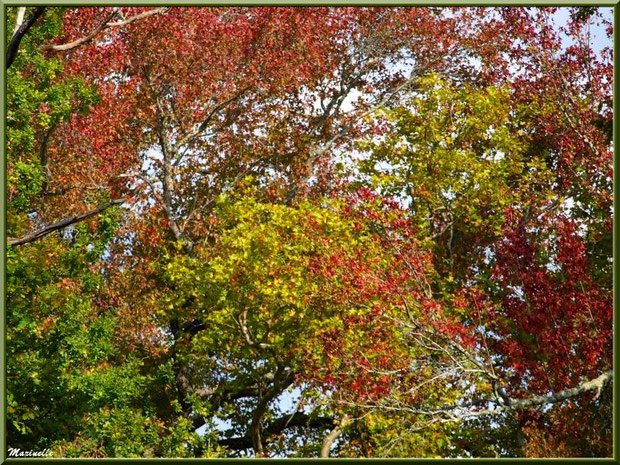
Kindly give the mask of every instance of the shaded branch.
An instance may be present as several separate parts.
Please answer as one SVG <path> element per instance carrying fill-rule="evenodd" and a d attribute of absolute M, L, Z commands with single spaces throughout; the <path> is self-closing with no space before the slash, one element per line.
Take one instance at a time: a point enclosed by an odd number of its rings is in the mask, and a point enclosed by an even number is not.
<path fill-rule="evenodd" d="M 37 231 L 32 232 L 19 238 L 8 238 L 7 241 L 8 245 L 17 246 L 33 242 L 46 236 L 51 233 L 65 228 L 66 227 L 79 222 L 96 215 L 113 206 L 119 205 L 123 203 L 124 199 L 115 199 L 94 209 L 78 215 L 64 219 L 60 221 L 47 226 Z"/>
<path fill-rule="evenodd" d="M 46 7 L 36 7 L 32 12 L 26 21 L 24 21 L 14 33 L 8 46 L 6 52 L 6 68 L 8 69 L 13 63 L 16 57 L 19 46 L 21 41 L 24 36 L 35 23 L 37 20 L 43 13 Z"/>
<path fill-rule="evenodd" d="M 263 438 L 271 434 L 263 427 L 262 422 L 265 413 L 270 402 L 278 396 L 283 389 L 292 384 L 293 380 L 290 372 L 285 372 L 283 368 L 279 367 L 274 376 L 273 384 L 264 394 L 259 396 L 257 404 L 253 412 L 248 434 L 251 439 L 256 456 L 264 456 Z"/>
<path fill-rule="evenodd" d="M 52 125 L 48 130 L 44 132 L 42 139 L 40 150 L 40 164 L 44 171 L 44 179 L 42 189 L 43 194 L 46 194 L 47 192 L 50 179 L 50 170 L 48 162 L 48 147 L 50 138 L 56 126 Z"/>
<path fill-rule="evenodd" d="M 275 373 L 266 373 L 259 379 L 255 380 L 251 379 L 247 380 L 247 384 L 239 384 L 238 380 L 220 384 L 214 387 L 206 388 L 200 388 L 193 391 L 194 394 L 202 398 L 208 398 L 209 403 L 213 409 L 219 409 L 223 403 L 249 397 L 259 397 L 266 387 L 275 381 Z M 286 373 L 280 383 L 287 386 L 293 383 L 295 378 L 295 373 L 291 371 Z M 194 428 L 197 429 L 205 424 L 206 420 L 203 416 L 196 416 L 193 421 Z"/>
<path fill-rule="evenodd" d="M 263 429 L 263 436 L 266 437 L 279 434 L 286 429 L 296 427 L 305 427 L 318 429 L 321 428 L 326 428 L 334 425 L 334 418 L 330 417 L 316 417 L 312 418 L 309 414 L 297 412 L 292 415 L 287 415 L 274 420 L 268 426 Z M 221 439 L 219 442 L 220 446 L 227 447 L 231 449 L 240 451 L 249 449 L 253 447 L 252 438 L 248 435 L 245 436 Z"/>

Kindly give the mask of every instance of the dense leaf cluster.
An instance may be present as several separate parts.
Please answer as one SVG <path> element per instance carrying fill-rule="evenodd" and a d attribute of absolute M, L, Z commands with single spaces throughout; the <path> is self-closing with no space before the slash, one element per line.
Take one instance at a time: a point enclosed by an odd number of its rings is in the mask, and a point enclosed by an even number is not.
<path fill-rule="evenodd" d="M 46 7 L 9 10 L 9 29 L 23 34 L 7 72 L 7 446 L 24 450 L 50 449 L 56 457 L 560 457 L 610 456 L 612 452 L 612 91 L 612 48 L 593 46 L 592 29 L 606 45 L 613 32 L 603 8 L 499 8 Z"/>

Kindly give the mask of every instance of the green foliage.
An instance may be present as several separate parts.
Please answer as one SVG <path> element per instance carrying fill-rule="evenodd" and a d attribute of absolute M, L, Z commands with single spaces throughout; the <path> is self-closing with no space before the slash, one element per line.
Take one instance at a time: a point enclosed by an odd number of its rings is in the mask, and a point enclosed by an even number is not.
<path fill-rule="evenodd" d="M 114 307 L 104 310 L 93 305 L 94 299 L 105 284 L 105 278 L 97 264 L 107 249 L 118 225 L 118 212 L 111 209 L 101 215 L 93 235 L 86 224 L 77 225 L 72 233 L 72 244 L 56 237 L 22 249 L 7 248 L 7 385 L 9 400 L 7 415 L 10 446 L 36 450 L 52 447 L 55 454 L 74 456 L 96 454 L 138 456 L 143 449 L 143 443 L 156 441 L 158 436 L 152 420 L 142 412 L 145 388 L 150 379 L 140 375 L 140 360 L 124 355 L 114 339 L 119 322 Z M 7 74 L 7 119 L 9 208 L 7 212 L 8 234 L 19 234 L 32 226 L 26 216 L 38 206 L 46 176 L 39 153 L 42 136 L 76 113 L 84 112 L 98 101 L 95 87 L 86 84 L 83 79 L 65 78 L 61 59 L 45 57 L 38 47 L 61 32 L 63 11 L 50 9 L 43 20 L 32 28 L 22 41 L 17 58 Z M 86 438 L 74 442 L 78 430 Z"/>
<path fill-rule="evenodd" d="M 7 71 L 7 112 L 6 116 L 8 217 L 7 222 L 9 235 L 17 235 L 23 231 L 26 218 L 20 214 L 32 211 L 40 200 L 40 196 L 46 178 L 43 154 L 43 142 L 59 124 L 77 113 L 83 114 L 100 100 L 95 86 L 88 84 L 81 78 L 67 77 L 63 71 L 63 63 L 60 58 L 48 57 L 40 50 L 40 46 L 61 33 L 63 9 L 49 9 L 45 14 L 45 20 L 32 27 L 22 40 L 16 60 Z M 8 10 L 14 12 L 16 8 Z"/>
<path fill-rule="evenodd" d="M 33 202 L 35 196 L 39 194 L 44 182 L 44 176 L 43 169 L 40 165 L 17 162 L 13 175 L 8 178 L 8 183 L 16 187 L 12 201 L 12 205 L 16 212 L 23 212 L 27 210 Z"/>
<path fill-rule="evenodd" d="M 395 196 L 408 204 L 412 217 L 419 228 L 421 237 L 427 237 L 439 256 L 450 257 L 450 269 L 459 268 L 453 266 L 455 257 L 467 255 L 470 262 L 472 253 L 481 254 L 485 246 L 502 234 L 505 207 L 522 203 L 522 193 L 529 195 L 533 185 L 539 187 L 549 183 L 550 175 L 542 157 L 529 157 L 525 150 L 528 145 L 528 137 L 522 129 L 515 132 L 513 115 L 515 110 L 508 87 L 494 87 L 476 88 L 468 84 L 457 84 L 433 73 L 420 80 L 415 96 L 397 108 L 378 110 L 377 116 L 384 117 L 392 124 L 382 140 L 369 139 L 358 146 L 368 154 L 361 163 L 361 172 L 370 181 L 370 185 L 384 195 Z"/>
<path fill-rule="evenodd" d="M 98 271 L 91 268 L 91 258 L 84 244 L 67 248 L 59 241 L 47 241 L 47 244 L 16 250 L 9 248 L 7 252 L 10 264 L 7 270 L 7 303 L 11 310 L 7 316 L 7 385 L 10 396 L 8 416 L 10 435 L 20 447 L 45 448 L 53 444 L 56 452 L 68 447 L 66 455 L 83 453 L 89 448 L 82 443 L 77 449 L 65 445 L 73 440 L 76 431 L 89 431 L 88 440 L 98 449 L 100 441 L 112 441 L 112 445 L 104 445 L 107 455 L 120 451 L 121 443 L 128 447 L 122 451 L 132 455 L 149 433 L 142 424 L 153 423 L 142 412 L 145 388 L 150 379 L 140 375 L 140 361 L 123 353 L 113 339 L 119 323 L 114 308 L 100 309 L 92 306 L 92 298 L 97 295 L 104 278 Z M 105 247 L 106 240 L 94 241 L 93 251 Z M 133 445 L 130 431 L 136 429 L 136 436 Z"/>
<path fill-rule="evenodd" d="M 40 49 L 42 44 L 60 34 L 62 30 L 62 9 L 49 9 L 45 14 L 45 20 L 34 26 L 22 40 L 16 60 L 7 73 L 7 138 L 10 153 L 14 156 L 25 154 L 36 149 L 35 137 L 39 132 L 48 130 L 77 112 L 85 112 L 89 106 L 97 103 L 99 98 L 95 87 L 87 84 L 81 78 L 64 78 L 62 59 L 46 57 Z"/>

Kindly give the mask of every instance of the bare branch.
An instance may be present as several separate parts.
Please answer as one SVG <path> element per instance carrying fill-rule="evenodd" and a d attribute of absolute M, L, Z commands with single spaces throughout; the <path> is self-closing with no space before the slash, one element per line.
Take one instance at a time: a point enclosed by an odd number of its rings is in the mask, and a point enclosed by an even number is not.
<path fill-rule="evenodd" d="M 62 44 L 49 44 L 42 47 L 43 50 L 57 51 L 65 51 L 74 49 L 90 41 L 104 30 L 113 27 L 121 27 L 138 20 L 158 14 L 163 14 L 168 11 L 169 7 L 159 7 L 133 16 L 124 20 L 114 22 L 110 22 L 118 15 L 116 11 L 112 12 L 109 16 L 92 31 L 87 35 L 68 43 Z"/>
<path fill-rule="evenodd" d="M 163 14 L 167 13 L 170 7 L 161 7 L 152 9 L 135 15 L 123 20 L 115 22 L 108 24 L 108 27 L 121 27 L 131 23 L 135 21 L 143 19 L 149 17 L 153 15 Z"/>
<path fill-rule="evenodd" d="M 171 158 L 176 153 L 175 149 L 171 147 L 165 129 L 165 120 L 163 107 L 160 96 L 152 86 L 149 75 L 147 75 L 147 82 L 150 92 L 155 104 L 157 120 L 157 125 L 156 129 L 159 143 L 162 151 L 162 176 L 161 178 L 164 204 L 164 211 L 170 224 L 170 229 L 176 240 L 181 242 L 186 252 L 191 255 L 193 249 L 194 243 L 187 239 L 177 224 L 173 209 L 172 200 L 172 186 L 171 179 L 172 163 Z"/>
<path fill-rule="evenodd" d="M 336 439 L 341 435 L 344 428 L 350 421 L 350 420 L 347 414 L 344 414 L 338 425 L 334 427 L 334 428 L 324 439 L 320 453 L 320 458 L 328 458 L 330 453 L 331 448 Z"/>
<path fill-rule="evenodd" d="M 16 34 L 23 22 L 25 14 L 26 8 L 27 7 L 19 7 L 18 10 L 16 18 L 16 23 L 13 31 L 12 38 Z"/>
<path fill-rule="evenodd" d="M 572 398 L 589 391 L 596 391 L 597 395 L 601 391 L 605 384 L 613 379 L 613 370 L 609 370 L 598 377 L 584 382 L 578 386 L 560 391 L 554 394 L 546 395 L 537 395 L 523 399 L 516 400 L 507 398 L 507 396 L 503 395 L 504 403 L 496 408 L 483 410 L 465 412 L 449 416 L 445 421 L 458 421 L 466 419 L 489 415 L 494 415 L 509 411 L 516 411 L 548 404 L 552 404 Z M 459 408 L 458 406 L 451 406 L 430 413 L 444 413 L 450 410 L 455 410 Z M 483 401 L 476 401 L 477 405 Z M 486 402 L 493 402 L 491 399 Z"/>
<path fill-rule="evenodd" d="M 273 345 L 265 343 L 260 343 L 253 340 L 249 331 L 247 324 L 247 311 L 244 310 L 240 315 L 238 321 L 239 326 L 243 336 L 248 345 L 255 348 L 263 350 L 271 348 Z"/>
<path fill-rule="evenodd" d="M 518 400 L 511 400 L 510 404 L 503 407 L 507 410 L 520 410 L 541 405 L 560 402 L 579 395 L 589 391 L 599 391 L 603 388 L 605 384 L 613 379 L 613 370 L 609 370 L 596 378 L 585 382 L 573 388 L 566 389 L 547 396 L 534 396 L 529 398 Z"/>
<path fill-rule="evenodd" d="M 215 115 L 241 97 L 245 93 L 247 89 L 244 89 L 233 96 L 233 97 L 218 104 L 209 112 L 196 131 L 186 136 L 179 140 L 175 146 L 175 149 L 178 150 L 186 144 L 192 141 L 202 133 L 204 132 Z"/>
<path fill-rule="evenodd" d="M 523 410 L 544 405 L 557 403 L 577 396 L 590 391 L 596 391 L 597 395 L 607 383 L 613 379 L 613 371 L 609 370 L 594 379 L 586 381 L 575 387 L 563 390 L 553 394 L 545 395 L 536 395 L 522 399 L 510 399 L 504 394 L 501 401 L 496 398 L 482 398 L 473 400 L 468 403 L 446 405 L 442 407 L 428 409 L 400 403 L 389 404 L 382 401 L 376 404 L 365 404 L 343 401 L 337 401 L 344 405 L 352 405 L 357 407 L 390 411 L 404 412 L 428 418 L 428 420 L 419 424 L 421 430 L 435 423 L 446 423 L 457 422 L 478 417 L 501 414 L 506 412 Z M 476 410 L 472 408 L 487 404 L 493 404 L 496 408 L 488 408 L 481 410 Z"/>
<path fill-rule="evenodd" d="M 116 16 L 116 12 L 113 12 L 89 34 L 74 41 L 68 43 L 62 44 L 48 44 L 41 47 L 42 50 L 61 51 L 65 51 L 73 49 L 78 47 L 90 41 L 99 34 L 102 30 L 106 28 L 110 21 Z"/>

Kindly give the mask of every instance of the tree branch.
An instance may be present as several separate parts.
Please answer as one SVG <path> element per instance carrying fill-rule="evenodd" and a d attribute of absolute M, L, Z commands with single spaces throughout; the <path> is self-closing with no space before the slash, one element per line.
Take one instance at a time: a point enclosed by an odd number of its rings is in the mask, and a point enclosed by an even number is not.
<path fill-rule="evenodd" d="M 351 421 L 346 413 L 340 421 L 340 422 L 324 439 L 320 453 L 320 458 L 329 458 L 330 451 L 333 444 L 337 438 L 341 435 L 344 428 Z"/>
<path fill-rule="evenodd" d="M 37 20 L 43 13 L 46 7 L 36 7 L 32 12 L 26 21 L 21 24 L 14 34 L 7 48 L 6 55 L 6 68 L 8 69 L 13 63 L 16 57 L 19 46 L 21 41 L 24 36 Z"/>
<path fill-rule="evenodd" d="M 589 391 L 595 391 L 600 392 L 606 383 L 613 379 L 613 370 L 609 370 L 596 378 L 585 382 L 573 388 L 566 389 L 547 396 L 533 396 L 529 398 L 518 400 L 511 400 L 509 405 L 503 407 L 507 410 L 520 410 L 541 405 L 560 402 Z"/>
<path fill-rule="evenodd" d="M 270 384 L 274 382 L 275 378 L 275 373 L 266 373 L 259 379 L 248 379 L 246 384 L 239 384 L 239 380 L 236 380 L 220 384 L 215 387 L 199 388 L 192 392 L 199 397 L 207 399 L 213 410 L 218 410 L 223 403 L 250 397 L 259 397 L 266 387 L 271 388 Z M 291 371 L 286 373 L 281 382 L 287 386 L 293 383 L 295 378 L 295 373 Z M 206 419 L 201 416 L 194 416 L 193 421 L 194 429 L 198 429 L 206 423 Z"/>
<path fill-rule="evenodd" d="M 131 23 L 135 21 L 149 17 L 153 15 L 164 14 L 171 8 L 169 7 L 161 7 L 152 9 L 135 15 L 123 20 L 111 23 L 106 27 L 121 27 Z"/>
<path fill-rule="evenodd" d="M 247 309 L 241 312 L 238 321 L 237 319 L 242 334 L 244 338 L 248 345 L 254 348 L 262 350 L 270 349 L 273 345 L 266 343 L 255 342 L 252 338 L 247 325 Z"/>
<path fill-rule="evenodd" d="M 566 389 L 550 395 L 537 395 L 523 399 L 514 400 L 503 396 L 503 404 L 494 409 L 490 409 L 466 412 L 455 416 L 449 416 L 447 421 L 461 420 L 489 415 L 495 415 L 507 411 L 511 411 L 522 410 L 533 407 L 560 402 L 579 395 L 589 391 L 597 391 L 597 395 L 601 391 L 605 384 L 613 379 L 613 370 L 609 370 L 596 378 L 585 382 L 575 387 Z M 446 412 L 449 409 L 441 409 Z"/>
<path fill-rule="evenodd" d="M 113 206 L 119 205 L 123 203 L 124 199 L 115 199 L 94 209 L 78 215 L 64 219 L 56 223 L 47 226 L 37 231 L 32 232 L 19 238 L 8 238 L 7 241 L 8 245 L 18 246 L 33 242 L 46 236 L 51 233 L 62 229 L 66 227 L 79 222 L 96 215 Z"/>
<path fill-rule="evenodd" d="M 162 175 L 160 179 L 162 183 L 162 191 L 164 203 L 164 212 L 170 224 L 169 227 L 176 240 L 181 242 L 185 251 L 191 255 L 194 244 L 191 240 L 187 239 L 178 225 L 174 214 L 171 180 L 172 163 L 171 158 L 176 153 L 175 149 L 171 147 L 166 134 L 164 110 L 160 98 L 160 94 L 154 89 L 148 74 L 146 76 L 150 92 L 155 104 L 157 121 L 156 132 L 162 152 Z"/>
<path fill-rule="evenodd" d="M 113 27 L 119 27 L 124 26 L 138 20 L 157 14 L 162 14 L 168 11 L 169 7 L 160 7 L 133 16 L 127 19 L 115 22 L 111 22 L 117 14 L 117 11 L 112 12 L 103 22 L 87 35 L 68 43 L 62 44 L 48 44 L 43 46 L 41 50 L 60 51 L 67 51 L 78 47 L 90 41 L 104 30 Z"/>
<path fill-rule="evenodd" d="M 426 409 L 403 404 L 399 405 L 374 404 L 363 404 L 348 402 L 340 402 L 345 405 L 352 405 L 356 407 L 405 412 L 430 418 L 417 430 L 421 430 L 435 423 L 451 423 L 484 416 L 500 414 L 506 412 L 522 410 L 538 406 L 557 403 L 577 396 L 586 392 L 593 391 L 600 392 L 607 383 L 613 379 L 613 370 L 609 370 L 594 379 L 586 381 L 575 387 L 566 389 L 550 395 L 536 395 L 522 399 L 511 399 L 504 395 L 500 395 L 501 399 L 495 398 L 478 399 L 466 404 L 453 404 L 433 409 Z M 495 404 L 496 408 L 487 408 L 483 410 L 475 410 L 471 408 L 485 404 Z"/>
<path fill-rule="evenodd" d="M 49 140 L 56 126 L 57 125 L 52 125 L 48 130 L 43 133 L 40 150 L 40 164 L 44 171 L 44 179 L 42 187 L 42 192 L 44 195 L 47 194 L 48 187 L 50 179 L 50 170 L 48 162 L 48 150 Z"/>
<path fill-rule="evenodd" d="M 248 434 L 252 441 L 252 445 L 254 449 L 256 456 L 264 456 L 263 438 L 266 438 L 265 434 L 270 435 L 268 431 L 262 427 L 262 421 L 265 413 L 270 402 L 278 396 L 283 389 L 292 384 L 293 378 L 290 372 L 285 372 L 282 367 L 278 367 L 274 377 L 273 385 L 261 396 L 259 396 L 258 402 L 253 412 Z"/>
<path fill-rule="evenodd" d="M 229 99 L 222 102 L 218 104 L 209 112 L 205 118 L 201 123 L 196 131 L 187 135 L 179 140 L 175 145 L 175 150 L 180 150 L 185 144 L 192 142 L 196 138 L 202 133 L 204 132 L 215 115 L 240 98 L 248 89 L 244 89 L 239 92 Z"/>
<path fill-rule="evenodd" d="M 297 427 L 322 428 L 333 426 L 334 422 L 334 418 L 330 417 L 317 417 L 313 418 L 304 413 L 297 412 L 292 415 L 287 415 L 274 420 L 263 430 L 264 437 L 267 437 L 278 434 L 289 428 Z M 244 436 L 222 439 L 218 442 L 222 446 L 227 447 L 233 450 L 246 450 L 253 447 L 252 438 L 248 435 Z"/>
<path fill-rule="evenodd" d="M 106 19 L 101 23 L 92 31 L 87 35 L 76 40 L 68 43 L 62 44 L 48 44 L 41 47 L 42 50 L 61 51 L 65 51 L 73 49 L 90 41 L 99 34 L 102 30 L 106 28 L 110 21 L 115 17 L 117 13 L 115 12 L 110 13 Z"/>
<path fill-rule="evenodd" d="M 16 34 L 23 22 L 25 14 L 26 8 L 27 7 L 19 7 L 17 13 L 15 26 L 13 32 L 12 37 Z"/>
<path fill-rule="evenodd" d="M 325 141 L 311 146 L 306 164 L 306 175 L 288 190 L 284 198 L 283 203 L 287 205 L 291 204 L 297 196 L 300 190 L 301 185 L 311 176 L 313 168 L 317 160 L 321 157 L 337 143 L 340 139 L 349 134 L 353 127 L 354 121 L 362 120 L 387 104 L 396 97 L 399 99 L 402 98 L 402 92 L 415 85 L 415 80 L 420 77 L 414 70 L 410 77 L 380 98 L 368 108 L 351 118 L 347 124 Z M 355 77 L 349 85 L 334 97 L 324 109 L 324 114 L 320 116 L 314 125 L 323 123 L 327 121 L 333 106 L 337 112 L 346 97 L 351 91 L 361 77 Z M 356 113 L 353 109 L 349 114 Z"/>

